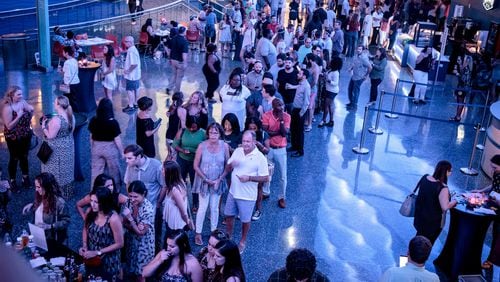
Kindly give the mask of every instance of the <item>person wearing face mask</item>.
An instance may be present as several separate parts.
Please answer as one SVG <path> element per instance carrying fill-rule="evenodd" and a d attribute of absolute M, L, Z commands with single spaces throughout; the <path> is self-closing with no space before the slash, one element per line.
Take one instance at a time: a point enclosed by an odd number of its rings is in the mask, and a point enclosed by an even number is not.
<path fill-rule="evenodd" d="M 146 198 L 147 190 L 143 182 L 139 181 L 133 181 L 128 188 L 128 192 L 129 200 L 123 210 L 122 214 L 124 218 L 124 226 L 126 230 L 125 237 L 125 249 L 126 265 L 125 270 L 132 281 L 141 281 L 142 268 L 150 261 L 154 258 L 155 252 L 155 241 L 154 220 L 155 212 L 151 203 Z"/>

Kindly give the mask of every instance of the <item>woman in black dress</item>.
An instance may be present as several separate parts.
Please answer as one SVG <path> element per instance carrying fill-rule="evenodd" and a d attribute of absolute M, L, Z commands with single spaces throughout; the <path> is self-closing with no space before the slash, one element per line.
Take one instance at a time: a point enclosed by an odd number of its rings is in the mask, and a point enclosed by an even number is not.
<path fill-rule="evenodd" d="M 209 43 L 207 46 L 207 51 L 205 59 L 205 63 L 203 66 L 202 70 L 207 82 L 207 90 L 205 96 L 208 100 L 209 103 L 214 103 L 217 101 L 213 98 L 214 96 L 214 91 L 218 88 L 220 84 L 219 79 L 219 75 L 221 71 L 221 63 L 219 58 L 217 55 L 217 46 L 213 43 Z"/>
<path fill-rule="evenodd" d="M 159 124 L 155 128 L 154 124 L 155 124 L 151 116 L 153 101 L 150 97 L 141 97 L 138 101 L 139 112 L 137 116 L 136 123 L 136 144 L 142 147 L 146 156 L 151 158 L 155 158 L 155 151 L 154 134 L 159 130 Z"/>
<path fill-rule="evenodd" d="M 442 229 L 442 218 L 448 209 L 452 208 L 457 204 L 457 200 L 450 201 L 450 193 L 447 184 L 447 180 L 452 171 L 452 167 L 451 163 L 445 160 L 441 160 L 436 166 L 433 175 L 424 175 L 419 183 L 419 189 L 415 207 L 414 227 L 418 230 L 416 235 L 422 235 L 429 239 L 433 244 L 438 237 Z"/>

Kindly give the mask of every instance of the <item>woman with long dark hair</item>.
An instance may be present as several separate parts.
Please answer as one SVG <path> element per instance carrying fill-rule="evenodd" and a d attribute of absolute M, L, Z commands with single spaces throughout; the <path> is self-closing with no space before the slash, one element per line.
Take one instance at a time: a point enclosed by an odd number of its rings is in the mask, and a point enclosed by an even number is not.
<path fill-rule="evenodd" d="M 105 187 L 101 187 L 92 192 L 90 196 L 91 202 L 91 211 L 86 215 L 82 236 L 82 246 L 79 250 L 79 254 L 86 260 L 92 259 L 99 260 L 94 257 L 99 257 L 101 262 L 98 266 L 86 266 L 87 274 L 93 274 L 101 277 L 106 280 L 111 281 L 119 277 L 121 271 L 120 250 L 123 246 L 124 241 L 122 224 L 120 216 L 113 210 L 113 197 L 111 191 Z"/>
<path fill-rule="evenodd" d="M 417 235 L 421 235 L 426 237 L 434 244 L 435 241 L 439 236 L 443 227 L 442 224 L 443 217 L 445 217 L 448 209 L 452 208 L 457 204 L 456 200 L 450 200 L 450 193 L 447 185 L 448 177 L 451 175 L 452 167 L 451 163 L 445 160 L 441 160 L 436 166 L 433 175 L 424 175 L 419 182 L 419 188 L 415 208 L 414 226 L 417 231 Z"/>
<path fill-rule="evenodd" d="M 118 83 L 117 82 L 116 72 L 115 69 L 116 65 L 116 61 L 114 55 L 114 50 L 113 46 L 109 44 L 109 45 L 104 46 L 103 50 L 104 52 L 104 62 L 102 65 L 102 74 L 104 77 L 102 84 L 104 88 L 104 93 L 108 99 L 112 100 L 112 96 L 113 92 L 117 87 Z"/>
<path fill-rule="evenodd" d="M 23 214 L 31 214 L 33 218 L 32 222 L 45 230 L 46 239 L 51 239 L 63 244 L 67 237 L 67 230 L 70 220 L 70 216 L 65 201 L 60 195 L 59 186 L 54 176 L 49 173 L 42 173 L 35 177 L 35 197 L 34 202 L 26 205 L 23 209 Z"/>
<path fill-rule="evenodd" d="M 346 40 L 347 38 L 346 46 L 347 44 L 346 51 L 346 56 L 349 57 L 353 57 L 355 53 L 356 48 L 358 44 L 358 34 L 360 30 L 360 27 L 359 16 L 357 13 L 353 13 L 349 19 L 346 30 Z"/>
<path fill-rule="evenodd" d="M 212 97 L 214 97 L 214 93 L 220 85 L 219 79 L 219 75 L 221 71 L 221 63 L 220 59 L 217 54 L 217 46 L 213 43 L 209 43 L 206 48 L 207 48 L 207 52 L 205 58 L 205 63 L 202 68 L 202 70 L 207 82 L 207 89 L 205 95 L 209 103 L 216 103 L 216 100 Z"/>
<path fill-rule="evenodd" d="M 241 145 L 241 127 L 240 127 L 238 119 L 235 114 L 231 113 L 227 113 L 223 118 L 221 123 L 224 130 L 223 133 L 222 137 L 224 141 L 225 142 L 229 145 L 231 154 L 237 148 L 240 143 Z"/>
<path fill-rule="evenodd" d="M 120 190 L 118 186 L 116 186 L 114 179 L 110 176 L 106 174 L 100 174 L 95 178 L 94 182 L 93 187 L 90 193 L 86 195 L 76 203 L 76 207 L 78 212 L 83 219 L 85 219 L 86 215 L 90 210 L 85 210 L 86 206 L 90 206 L 91 200 L 90 198 L 91 194 L 95 194 L 96 189 L 104 187 L 109 189 L 112 193 L 113 203 L 113 208 L 118 214 L 121 210 L 121 206 L 128 202 L 128 197 L 125 195 L 120 193 Z"/>
<path fill-rule="evenodd" d="M 166 234 L 167 236 L 177 230 L 189 229 L 194 230 L 194 224 L 188 213 L 188 199 L 186 186 L 181 175 L 181 167 L 174 161 L 165 161 L 163 165 L 163 171 L 165 179 L 166 195 L 164 202 L 163 218 L 166 223 Z"/>
<path fill-rule="evenodd" d="M 157 281 L 185 282 L 190 281 L 195 282 L 199 282 L 203 281 L 203 274 L 199 263 L 196 258 L 192 255 L 188 237 L 186 233 L 178 229 L 167 236 L 166 247 L 157 254 L 155 258 L 144 267 L 141 275 L 146 278 L 155 276 Z"/>
<path fill-rule="evenodd" d="M 73 133 L 75 121 L 72 108 L 67 97 L 63 96 L 59 96 L 55 99 L 54 106 L 56 113 L 50 120 L 43 118 L 42 123 L 42 131 L 44 135 L 44 139 L 53 151 L 46 163 L 42 163 L 41 168 L 41 172 L 48 172 L 54 175 L 61 188 L 63 196 L 67 198 L 72 195 L 72 182 L 74 179 L 74 144 Z"/>
<path fill-rule="evenodd" d="M 318 125 L 320 128 L 325 126 L 334 127 L 334 108 L 335 110 L 334 100 L 338 93 L 340 89 L 339 85 L 340 79 L 340 71 L 342 67 L 343 63 L 342 59 L 335 55 L 330 62 L 330 68 L 327 73 L 326 76 L 325 90 L 323 106 L 323 114 L 322 121 Z M 328 115 L 329 117 L 329 122 L 325 122 Z"/>
<path fill-rule="evenodd" d="M 137 180 L 130 183 L 128 190 L 129 200 L 123 210 L 124 222 L 124 226 L 126 229 L 125 237 L 126 271 L 134 281 L 142 281 L 141 276 L 143 267 L 154 258 L 155 252 L 155 231 L 154 227 L 155 211 L 151 203 L 146 198 L 148 192 L 145 185 L 142 181 Z"/>
<path fill-rule="evenodd" d="M 246 282 L 244 271 L 242 266 L 240 253 L 237 244 L 230 240 L 222 240 L 215 245 L 214 256 L 215 262 L 217 266 L 216 269 L 216 273 L 214 279 L 211 281 L 218 282 Z"/>
<path fill-rule="evenodd" d="M 9 173 L 11 190 L 18 192 L 16 181 L 17 167 L 18 161 L 22 172 L 23 186 L 27 188 L 31 186 L 29 179 L 29 174 L 28 155 L 33 132 L 31 128 L 31 121 L 34 109 L 24 98 L 20 86 L 11 86 L 8 89 L 3 100 L 2 107 L 2 117 L 4 125 L 4 134 L 9 152 L 9 158 L 8 169 Z"/>
<path fill-rule="evenodd" d="M 203 281 L 213 281 L 213 279 L 216 274 L 215 270 L 216 266 L 214 255 L 215 255 L 215 247 L 220 241 L 230 239 L 227 233 L 219 229 L 215 229 L 215 230 L 211 232 L 208 242 L 207 246 L 202 248 L 199 253 L 197 258 L 203 271 Z"/>
<path fill-rule="evenodd" d="M 114 117 L 113 106 L 111 100 L 107 98 L 104 98 L 100 100 L 96 110 L 96 115 L 90 119 L 89 126 L 88 126 L 91 136 L 91 181 L 94 182 L 95 178 L 106 171 L 114 180 L 115 184 L 120 184 L 123 178 L 120 169 L 120 160 L 122 156 L 123 148 L 121 138 L 121 132 L 119 124 Z"/>

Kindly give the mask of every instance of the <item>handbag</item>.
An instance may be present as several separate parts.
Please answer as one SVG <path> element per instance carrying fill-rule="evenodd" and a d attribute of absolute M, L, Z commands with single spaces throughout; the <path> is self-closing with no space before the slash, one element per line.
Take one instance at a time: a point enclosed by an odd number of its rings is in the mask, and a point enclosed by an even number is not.
<path fill-rule="evenodd" d="M 99 267 L 101 265 L 102 261 L 100 256 L 96 256 L 88 259 L 84 259 L 83 261 L 85 265 L 85 266 L 90 267 L 94 267 L 92 268 Z"/>
<path fill-rule="evenodd" d="M 414 217 L 415 212 L 415 208 L 417 196 L 416 193 L 418 190 L 423 178 L 428 176 L 427 175 L 426 173 L 420 180 L 411 194 L 407 196 L 405 200 L 403 202 L 399 210 L 400 214 L 406 217 Z"/>
<path fill-rule="evenodd" d="M 46 141 L 43 141 L 37 154 L 37 156 L 40 160 L 41 162 L 45 164 L 49 159 L 53 152 L 53 150 Z"/>

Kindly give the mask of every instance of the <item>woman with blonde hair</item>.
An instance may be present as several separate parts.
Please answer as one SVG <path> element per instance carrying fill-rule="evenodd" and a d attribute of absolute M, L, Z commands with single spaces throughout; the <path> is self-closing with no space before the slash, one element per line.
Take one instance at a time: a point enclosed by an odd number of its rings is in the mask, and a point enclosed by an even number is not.
<path fill-rule="evenodd" d="M 186 118 L 191 115 L 197 119 L 199 128 L 206 129 L 208 124 L 208 113 L 207 109 L 204 95 L 202 91 L 194 91 L 191 95 L 188 101 L 183 105 L 184 111 L 179 111 L 178 113 L 181 123 L 182 128 L 186 128 Z"/>
<path fill-rule="evenodd" d="M 74 177 L 74 145 L 73 132 L 75 124 L 72 108 L 67 97 L 63 96 L 58 96 L 54 102 L 55 114 L 49 118 L 45 117 L 42 118 L 42 130 L 45 140 L 53 151 L 49 158 L 41 167 L 41 171 L 52 173 L 55 177 L 61 188 L 64 197 L 68 198 L 71 194 L 70 188 Z"/>
<path fill-rule="evenodd" d="M 30 125 L 34 109 L 23 97 L 21 88 L 18 86 L 10 86 L 5 95 L 2 105 L 2 117 L 4 125 L 4 134 L 9 152 L 9 162 L 8 166 L 11 189 L 14 191 L 18 191 L 16 181 L 17 167 L 18 161 L 20 165 L 23 177 L 23 186 L 27 188 L 31 186 L 29 179 L 29 174 L 28 155 L 30 147 L 30 143 L 33 133 Z"/>

